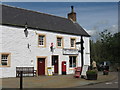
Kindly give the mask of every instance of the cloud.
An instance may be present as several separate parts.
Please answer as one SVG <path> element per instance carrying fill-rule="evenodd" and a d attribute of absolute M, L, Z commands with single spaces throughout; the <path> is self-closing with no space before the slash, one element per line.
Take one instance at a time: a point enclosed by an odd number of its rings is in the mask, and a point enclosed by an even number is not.
<path fill-rule="evenodd" d="M 113 25 L 107 28 L 108 32 L 112 33 L 113 34 L 118 32 L 118 25 Z"/>
<path fill-rule="evenodd" d="M 96 30 L 87 30 L 87 33 L 91 35 L 92 36 L 94 36 L 96 34 Z"/>
<path fill-rule="evenodd" d="M 109 33 L 114 34 L 118 32 L 118 25 L 112 25 L 108 27 L 101 31 L 96 28 L 92 30 L 85 30 L 87 31 L 90 36 L 91 34 L 91 38 L 93 41 L 100 40 L 100 35 L 98 34 L 106 29 L 109 31 L 107 32 L 111 32 Z"/>

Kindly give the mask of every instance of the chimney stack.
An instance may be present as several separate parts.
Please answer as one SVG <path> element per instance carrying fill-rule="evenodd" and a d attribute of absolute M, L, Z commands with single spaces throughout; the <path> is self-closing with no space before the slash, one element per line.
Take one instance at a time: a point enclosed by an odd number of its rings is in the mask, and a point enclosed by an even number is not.
<path fill-rule="evenodd" d="M 68 13 L 68 19 L 70 19 L 71 21 L 71 19 L 76 22 L 76 13 L 74 11 L 74 6 L 71 6 L 71 13 Z"/>

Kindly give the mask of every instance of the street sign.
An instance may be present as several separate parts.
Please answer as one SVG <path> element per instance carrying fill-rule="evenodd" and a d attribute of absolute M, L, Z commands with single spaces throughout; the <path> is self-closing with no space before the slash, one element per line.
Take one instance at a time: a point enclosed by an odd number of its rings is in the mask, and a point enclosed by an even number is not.
<path fill-rule="evenodd" d="M 81 42 L 76 42 L 76 44 L 81 44 Z"/>

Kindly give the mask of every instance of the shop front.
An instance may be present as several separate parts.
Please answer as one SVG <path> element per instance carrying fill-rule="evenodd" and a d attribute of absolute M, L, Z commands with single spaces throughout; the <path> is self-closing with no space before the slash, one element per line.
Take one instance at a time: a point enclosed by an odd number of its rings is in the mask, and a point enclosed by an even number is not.
<path fill-rule="evenodd" d="M 79 54 L 77 49 L 63 49 L 63 55 L 69 56 L 68 57 L 68 62 L 67 65 L 68 63 L 67 67 L 68 65 L 67 69 L 68 67 L 67 71 L 68 69 L 68 74 L 74 74 L 75 68 L 79 66 L 78 59 Z"/>

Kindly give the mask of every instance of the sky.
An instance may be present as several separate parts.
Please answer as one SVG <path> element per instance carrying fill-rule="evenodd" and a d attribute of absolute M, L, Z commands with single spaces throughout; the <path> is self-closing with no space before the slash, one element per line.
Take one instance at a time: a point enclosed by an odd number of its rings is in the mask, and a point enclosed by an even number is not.
<path fill-rule="evenodd" d="M 67 18 L 67 14 L 71 12 L 71 6 L 74 6 L 74 10 L 77 14 L 77 22 L 90 34 L 92 39 L 97 40 L 95 39 L 99 39 L 99 35 L 98 34 L 102 31 L 106 29 L 108 29 L 109 32 L 114 33 L 118 32 L 118 2 L 3 2 L 1 3 L 5 4 L 18 7 L 23 8 L 40 12 L 50 14 L 57 16 L 63 17 Z M 90 0 L 86 0 L 88 1 Z M 109 0 L 111 1 L 113 0 Z"/>
<path fill-rule="evenodd" d="M 119 2 L 119 0 L 2 0 L 0 1 L 7 2 L 14 2 L 12 1 L 16 2 L 14 1 L 19 2 Z"/>

